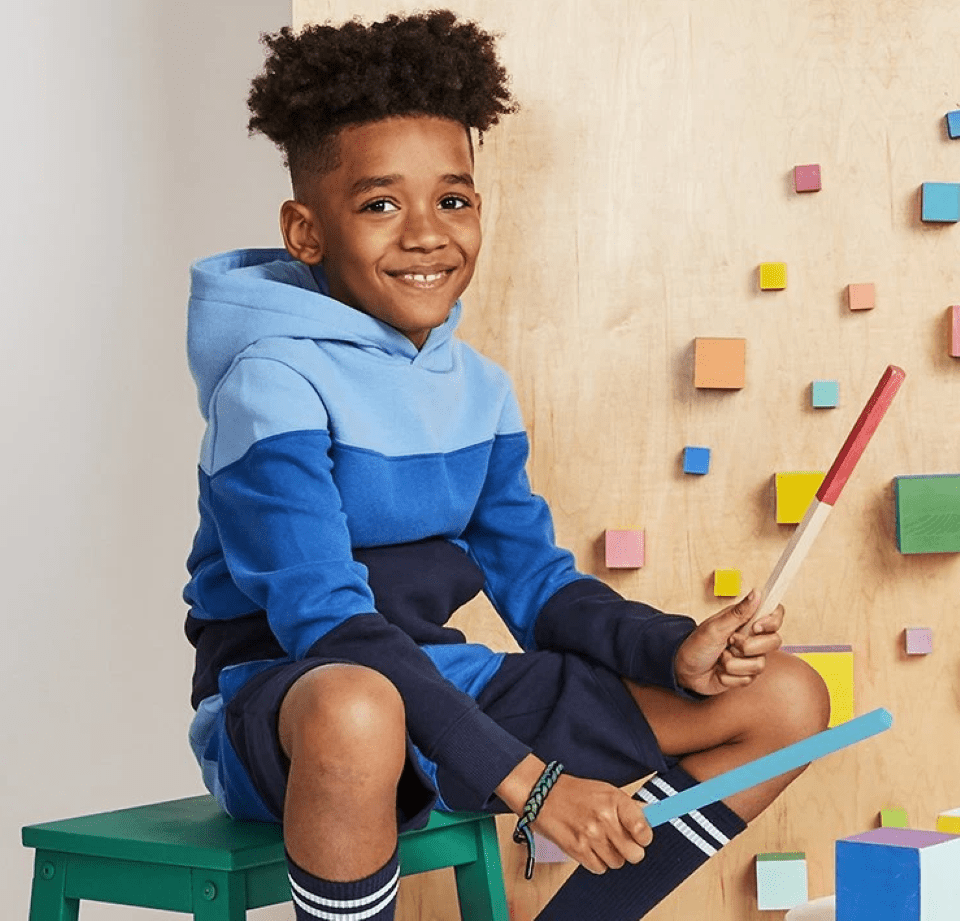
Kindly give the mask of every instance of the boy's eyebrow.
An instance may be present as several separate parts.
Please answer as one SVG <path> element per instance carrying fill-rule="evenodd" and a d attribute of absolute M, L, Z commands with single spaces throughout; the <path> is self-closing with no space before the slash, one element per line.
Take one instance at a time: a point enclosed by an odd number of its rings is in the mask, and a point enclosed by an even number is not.
<path fill-rule="evenodd" d="M 374 189 L 388 187 L 402 181 L 403 177 L 399 174 L 389 174 L 391 175 L 362 177 L 353 184 L 350 189 L 350 197 L 361 195 Z M 472 175 L 468 173 L 460 173 L 458 174 L 445 174 L 442 178 L 443 182 L 450 185 L 465 185 L 472 189 L 474 188 L 474 181 Z"/>

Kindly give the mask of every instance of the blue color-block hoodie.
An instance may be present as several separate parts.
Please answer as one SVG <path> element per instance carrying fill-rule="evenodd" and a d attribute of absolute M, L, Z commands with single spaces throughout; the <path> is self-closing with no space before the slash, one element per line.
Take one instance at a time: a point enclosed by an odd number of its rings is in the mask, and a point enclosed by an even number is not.
<path fill-rule="evenodd" d="M 363 664 L 389 677 L 404 699 L 409 736 L 428 767 L 440 765 L 481 805 L 529 750 L 482 713 L 474 701 L 504 657 L 443 626 L 453 610 L 482 588 L 523 649 L 552 648 L 579 652 L 643 683 L 677 689 L 672 667 L 675 650 L 693 628 L 693 621 L 625 600 L 602 583 L 577 571 L 572 555 L 556 546 L 548 505 L 531 491 L 525 470 L 529 444 L 510 382 L 501 369 L 453 336 L 461 311 L 459 302 L 420 350 L 391 326 L 328 297 L 322 271 L 295 262 L 284 250 L 242 250 L 200 260 L 193 266 L 187 347 L 206 427 L 199 463 L 199 526 L 189 560 L 187 635 L 198 651 L 192 701 L 198 712 L 192 731 L 195 751 L 203 763 L 203 730 L 249 677 L 279 662 L 324 657 Z"/>

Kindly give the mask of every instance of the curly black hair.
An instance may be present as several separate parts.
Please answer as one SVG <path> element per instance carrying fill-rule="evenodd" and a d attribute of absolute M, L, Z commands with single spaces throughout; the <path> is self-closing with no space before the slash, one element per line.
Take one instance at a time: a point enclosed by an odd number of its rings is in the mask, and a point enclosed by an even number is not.
<path fill-rule="evenodd" d="M 435 10 L 406 16 L 390 15 L 383 21 L 366 25 L 355 19 L 338 26 L 327 24 L 309 25 L 296 34 L 289 26 L 260 38 L 269 53 L 262 72 L 253 79 L 248 101 L 250 134 L 263 133 L 281 149 L 294 182 L 308 171 L 322 174 L 338 167 L 337 135 L 342 128 L 393 116 L 418 115 L 445 117 L 477 130 L 482 143 L 482 133 L 518 108 L 509 91 L 507 73 L 496 57 L 494 35 L 480 29 L 475 22 L 461 21 L 450 10 Z"/>

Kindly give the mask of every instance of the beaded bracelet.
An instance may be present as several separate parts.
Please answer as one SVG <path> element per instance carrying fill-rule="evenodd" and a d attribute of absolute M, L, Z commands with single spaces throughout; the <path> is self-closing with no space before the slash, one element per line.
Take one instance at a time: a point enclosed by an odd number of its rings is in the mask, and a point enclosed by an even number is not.
<path fill-rule="evenodd" d="M 539 779 L 532 789 L 513 834 L 513 840 L 517 843 L 526 843 L 528 852 L 524 877 L 528 880 L 532 878 L 535 861 L 535 845 L 532 832 L 529 827 L 536 818 L 548 794 L 565 768 L 559 761 L 551 761 L 544 770 Z"/>

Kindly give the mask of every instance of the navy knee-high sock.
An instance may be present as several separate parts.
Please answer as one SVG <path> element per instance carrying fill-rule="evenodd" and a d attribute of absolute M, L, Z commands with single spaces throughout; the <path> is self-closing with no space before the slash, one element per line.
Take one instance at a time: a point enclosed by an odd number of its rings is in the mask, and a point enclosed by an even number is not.
<path fill-rule="evenodd" d="M 370 876 L 356 881 L 335 882 L 315 877 L 297 865 L 287 852 L 288 871 L 297 921 L 393 921 L 399 880 L 398 851 L 385 866 Z"/>
<path fill-rule="evenodd" d="M 597 876 L 579 866 L 537 917 L 537 921 L 576 921 L 588 917 L 612 921 L 635 921 L 643 916 L 678 886 L 731 839 L 746 828 L 746 823 L 721 801 L 654 828 L 653 840 L 640 864 L 626 864 L 621 868 Z M 657 801 L 696 784 L 695 780 L 678 765 L 647 782 L 634 796 L 647 802 Z"/>

